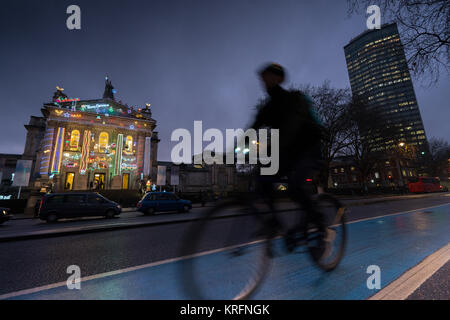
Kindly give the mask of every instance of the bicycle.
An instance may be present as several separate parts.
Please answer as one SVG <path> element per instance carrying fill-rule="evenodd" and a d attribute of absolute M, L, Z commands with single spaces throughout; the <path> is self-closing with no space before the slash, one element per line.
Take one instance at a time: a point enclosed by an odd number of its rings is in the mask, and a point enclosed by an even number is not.
<path fill-rule="evenodd" d="M 321 194 L 314 196 L 313 201 L 316 209 L 320 211 L 323 215 L 326 226 L 326 236 L 320 240 L 318 230 L 317 223 L 313 222 L 307 214 L 299 215 L 297 209 L 281 210 L 268 210 L 262 211 L 260 207 L 268 207 L 264 201 L 256 200 L 253 192 L 247 195 L 222 202 L 209 210 L 188 229 L 182 242 L 181 249 L 181 280 L 185 290 L 190 298 L 201 299 L 238 300 L 250 298 L 260 286 L 269 270 L 271 260 L 275 255 L 276 250 L 284 247 L 290 253 L 295 253 L 298 248 L 305 245 L 315 264 L 324 271 L 330 271 L 336 268 L 343 256 L 347 238 L 345 208 L 340 201 L 328 194 Z M 286 215 L 285 219 L 300 217 L 299 229 L 294 237 L 284 232 L 281 215 Z M 231 231 L 226 237 L 221 236 L 225 227 L 229 227 Z M 225 240 L 226 244 L 218 244 L 219 240 Z M 236 269 L 241 266 L 245 267 L 243 271 Z M 295 212 L 295 216 L 289 216 L 289 212 Z M 320 247 L 319 243 L 325 243 L 325 247 Z M 202 242 L 206 235 L 206 244 Z M 322 253 L 317 255 L 318 250 Z"/>

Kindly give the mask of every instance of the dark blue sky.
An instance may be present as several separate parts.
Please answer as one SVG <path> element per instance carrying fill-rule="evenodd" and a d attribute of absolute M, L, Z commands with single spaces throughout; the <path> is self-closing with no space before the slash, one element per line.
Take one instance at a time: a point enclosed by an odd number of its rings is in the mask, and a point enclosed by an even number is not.
<path fill-rule="evenodd" d="M 203 120 L 204 129 L 213 127 L 219 129 L 244 127 L 252 117 L 254 103 L 264 94 L 255 72 L 265 61 L 276 61 L 285 66 L 290 74 L 286 85 L 308 83 L 318 85 L 328 78 L 335 87 L 349 87 L 343 46 L 366 29 L 366 15 L 347 17 L 345 0 L 302 1 L 298 0 L 250 0 L 110 1 L 28 1 L 2 1 L 0 9 L 0 112 L 0 153 L 22 153 L 26 134 L 23 124 L 27 123 L 30 115 L 40 115 L 42 103 L 50 101 L 56 85 L 64 87 L 66 95 L 83 99 L 101 98 L 104 87 L 104 76 L 108 74 L 118 92 L 116 98 L 131 105 L 143 106 L 148 102 L 152 104 L 153 116 L 158 122 L 160 137 L 159 160 L 169 160 L 171 147 L 170 134 L 176 128 L 193 129 L 193 120 Z M 415 80 L 414 85 L 427 136 L 450 137 L 449 78 L 444 76 L 435 88 L 424 88 Z M 82 30 L 70 32 L 66 27 L 66 8 L 72 4 L 80 5 L 82 13 Z"/>

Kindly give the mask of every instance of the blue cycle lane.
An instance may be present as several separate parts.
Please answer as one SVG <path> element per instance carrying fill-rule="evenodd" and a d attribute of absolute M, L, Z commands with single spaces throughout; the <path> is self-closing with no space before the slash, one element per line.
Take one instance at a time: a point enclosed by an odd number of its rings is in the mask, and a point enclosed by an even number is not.
<path fill-rule="evenodd" d="M 405 272 L 419 263 L 428 256 L 446 245 L 450 242 L 450 203 L 444 205 L 366 220 L 358 221 L 348 224 L 348 238 L 346 252 L 340 264 L 334 271 L 326 273 L 315 267 L 307 254 L 286 254 L 282 252 L 273 259 L 269 274 L 253 299 L 367 299 L 380 290 L 368 289 L 366 283 L 370 274 L 366 273 L 367 267 L 371 265 L 379 266 L 381 271 L 381 290 Z M 17 296 L 12 299 L 189 299 L 180 285 L 180 261 L 175 261 L 108 276 L 101 277 L 81 282 L 81 290 L 69 290 L 65 285 L 29 294 Z M 231 264 L 227 272 L 219 275 L 213 270 L 203 275 L 215 290 L 221 290 L 221 283 L 233 280 L 233 268 Z M 217 252 L 198 257 L 204 265 L 215 265 L 224 259 L 224 253 Z M 276 240 L 275 247 L 281 240 Z"/>

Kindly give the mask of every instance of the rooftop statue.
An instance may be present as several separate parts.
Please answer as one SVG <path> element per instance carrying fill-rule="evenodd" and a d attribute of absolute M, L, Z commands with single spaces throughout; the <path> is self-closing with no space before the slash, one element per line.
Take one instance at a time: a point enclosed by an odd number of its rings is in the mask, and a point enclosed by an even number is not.
<path fill-rule="evenodd" d="M 63 93 L 64 89 L 59 87 L 58 85 L 56 88 L 58 90 L 54 92 L 53 98 L 53 102 L 56 102 L 57 99 L 64 99 L 68 98 L 66 94 Z"/>
<path fill-rule="evenodd" d="M 114 87 L 113 87 L 111 82 L 107 76 L 106 75 L 105 82 L 105 90 L 103 95 L 103 99 L 108 99 L 115 100 L 114 97 Z"/>

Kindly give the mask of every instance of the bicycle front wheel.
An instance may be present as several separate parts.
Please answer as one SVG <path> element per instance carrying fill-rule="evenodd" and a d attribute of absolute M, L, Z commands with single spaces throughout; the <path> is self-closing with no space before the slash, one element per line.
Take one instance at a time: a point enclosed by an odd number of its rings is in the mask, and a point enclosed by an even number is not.
<path fill-rule="evenodd" d="M 247 299 L 253 294 L 261 283 L 268 270 L 270 261 L 270 241 L 267 237 L 262 217 L 244 201 L 234 200 L 219 205 L 205 213 L 200 220 L 192 222 L 185 236 L 182 244 L 181 253 L 183 259 L 180 263 L 183 288 L 189 299 L 212 299 L 216 300 Z"/>

